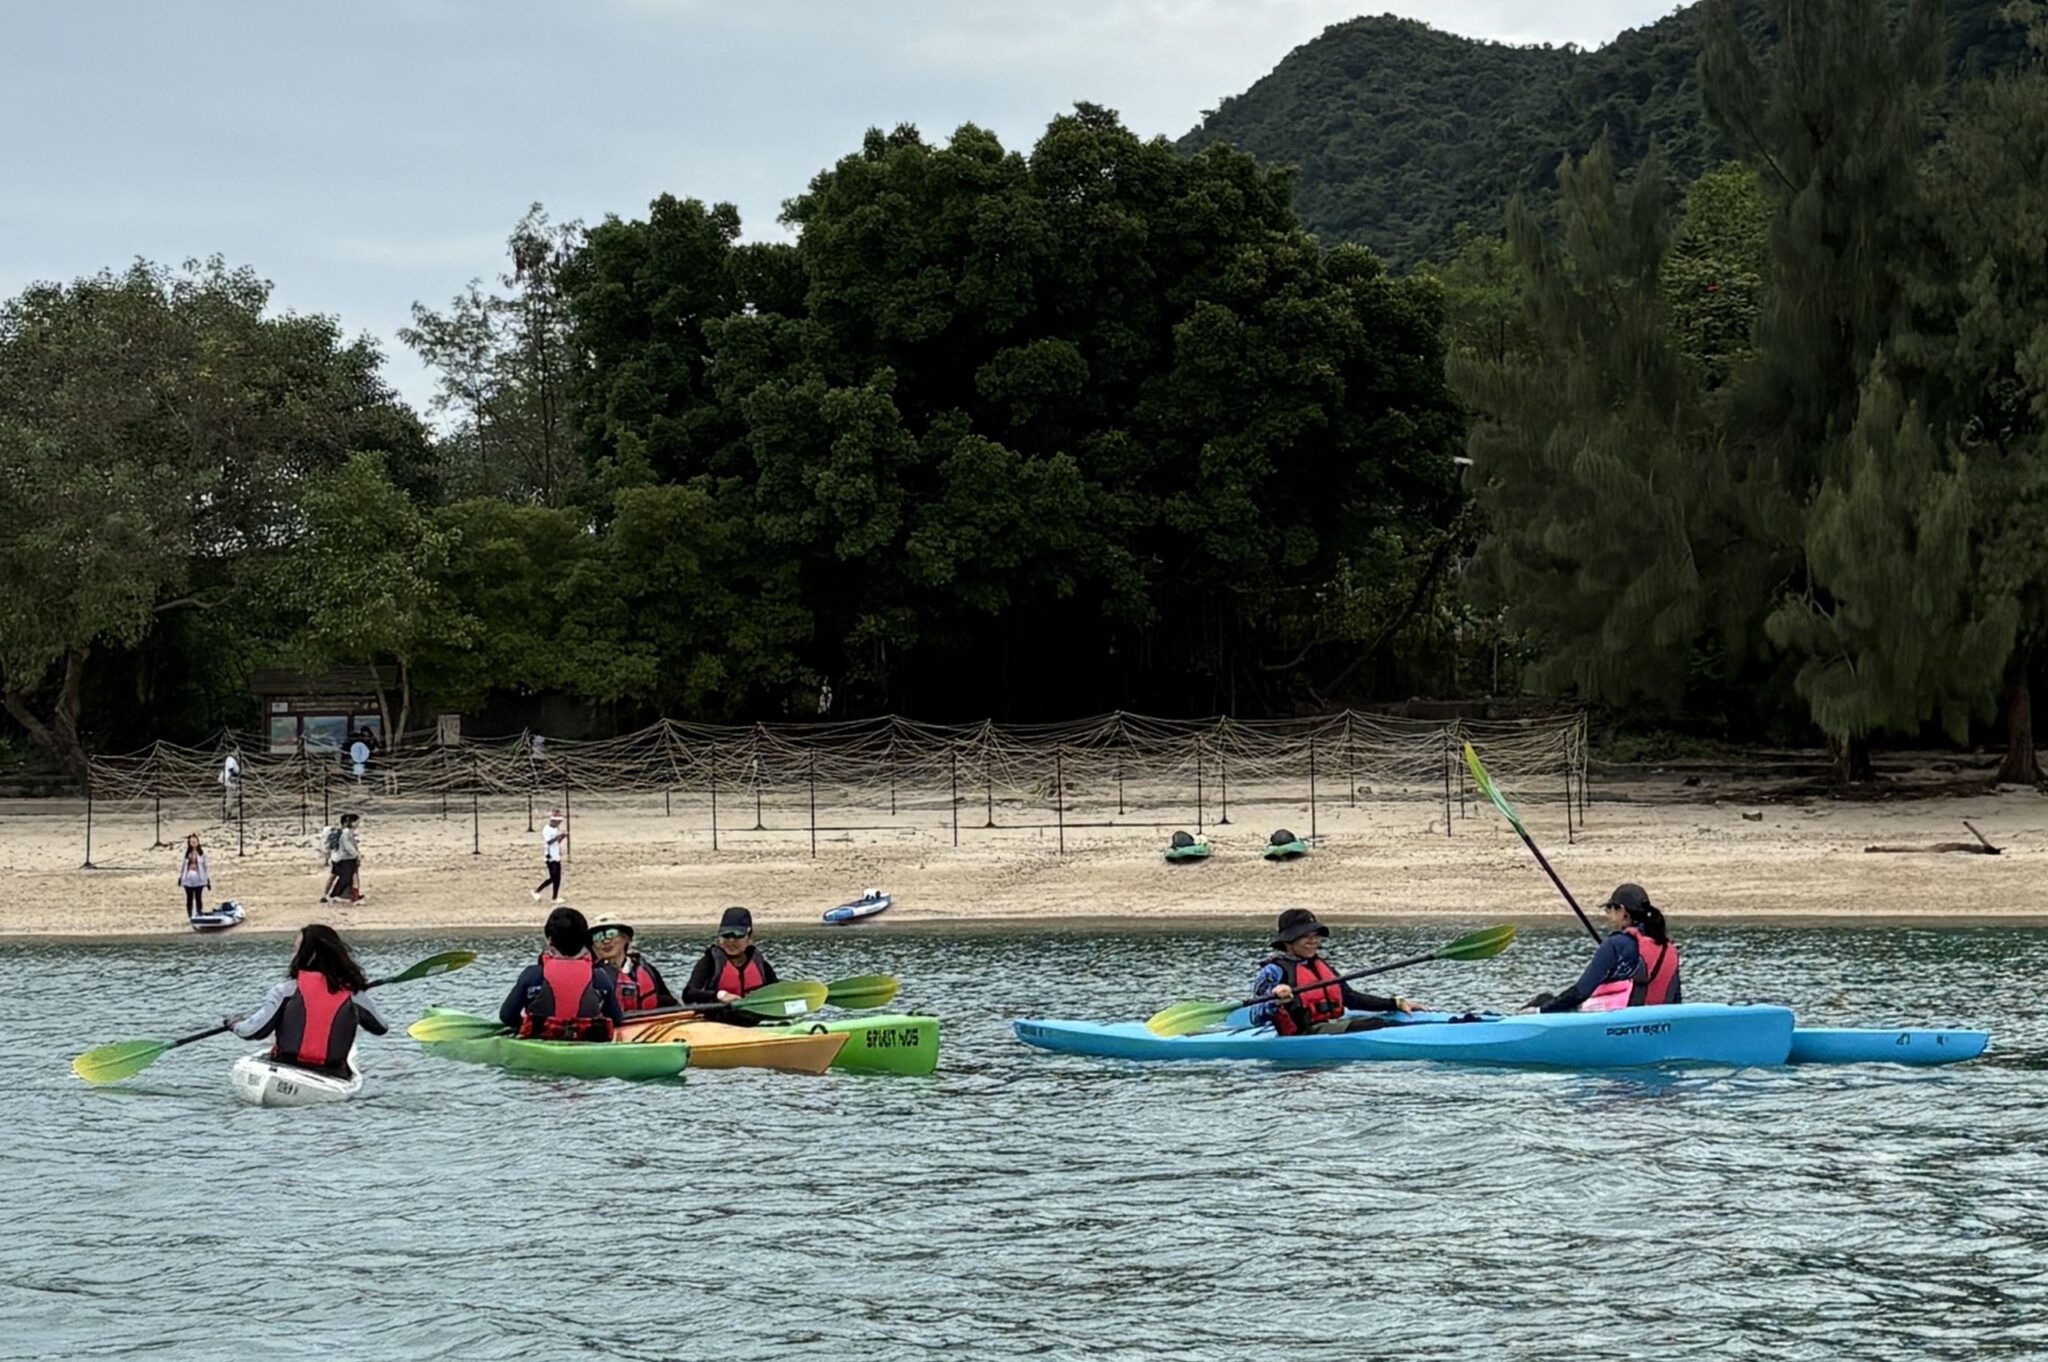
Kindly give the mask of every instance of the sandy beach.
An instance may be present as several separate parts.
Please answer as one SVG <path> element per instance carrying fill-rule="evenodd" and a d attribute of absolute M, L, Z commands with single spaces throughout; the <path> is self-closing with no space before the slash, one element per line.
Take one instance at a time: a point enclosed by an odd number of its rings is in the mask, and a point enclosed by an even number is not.
<path fill-rule="evenodd" d="M 1165 792 L 1129 790 L 1123 817 L 1112 803 L 1079 792 L 1065 812 L 995 801 L 992 828 L 982 799 L 961 802 L 957 838 L 948 799 L 819 807 L 816 856 L 804 801 L 775 802 L 722 808 L 715 851 L 708 804 L 676 795 L 581 798 L 572 806 L 563 902 L 640 925 L 708 926 L 727 903 L 747 904 L 767 928 L 816 924 L 821 911 L 875 884 L 895 894 L 895 907 L 863 931 L 908 924 L 1120 920 L 1135 923 L 1265 918 L 1298 903 L 1337 921 L 1384 916 L 1552 918 L 1563 911 L 1554 891 L 1505 822 L 1475 800 L 1453 805 L 1447 837 L 1442 802 L 1417 795 L 1394 799 L 1340 790 L 1317 801 L 1314 854 L 1292 863 L 1267 863 L 1256 853 L 1274 827 L 1310 832 L 1308 803 L 1290 791 L 1238 790 L 1225 827 L 1203 810 L 1214 855 L 1197 865 L 1167 866 L 1159 855 L 1171 831 L 1196 824 Z M 1766 802 L 1762 791 L 1726 781 L 1691 790 L 1669 771 L 1599 782 L 1587 821 L 1568 836 L 1561 799 L 1516 801 L 1526 822 L 1566 882 L 1590 905 L 1623 879 L 1641 881 L 1673 918 L 2048 918 L 2048 796 L 2018 787 L 1965 797 L 1847 802 L 1821 797 Z M 386 800 L 365 789 L 348 806 L 362 812 L 362 903 L 322 907 L 317 801 L 304 817 L 251 818 L 239 829 L 215 801 L 165 803 L 160 824 L 166 843 L 198 830 L 210 851 L 213 902 L 234 898 L 249 913 L 244 931 L 288 931 L 317 919 L 360 930 L 533 929 L 546 910 L 530 897 L 541 876 L 539 838 L 523 801 L 479 804 Z M 159 814 L 150 802 L 95 806 L 88 870 L 83 801 L 0 802 L 0 856 L 11 890 L 0 903 L 0 936 L 187 935 L 174 847 L 155 847 Z M 1967 818 L 2004 854 L 1871 854 L 1865 846 L 1971 841 Z"/>

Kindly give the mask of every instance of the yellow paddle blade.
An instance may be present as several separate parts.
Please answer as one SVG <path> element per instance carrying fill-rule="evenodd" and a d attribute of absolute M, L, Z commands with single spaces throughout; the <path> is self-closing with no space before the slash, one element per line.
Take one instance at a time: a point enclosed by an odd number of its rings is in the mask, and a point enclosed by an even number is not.
<path fill-rule="evenodd" d="M 88 1083 L 100 1084 L 118 1081 L 132 1076 L 147 1067 L 173 1046 L 169 1042 L 149 1040 L 131 1040 L 101 1045 L 79 1055 L 72 1062 L 74 1073 Z"/>
<path fill-rule="evenodd" d="M 1510 923 L 1471 932 L 1434 952 L 1432 957 L 1439 960 L 1471 961 L 1492 958 L 1507 949 L 1514 939 L 1516 928 Z"/>
<path fill-rule="evenodd" d="M 900 989 L 900 981 L 892 975 L 880 974 L 845 978 L 830 981 L 826 1001 L 832 1005 L 848 1009 L 860 1009 L 880 1007 L 893 1000 Z"/>
<path fill-rule="evenodd" d="M 1468 740 L 1463 747 L 1463 755 L 1478 792 L 1490 802 L 1520 834 L 1526 837 L 1526 831 L 1518 816 L 1495 785 Z"/>
<path fill-rule="evenodd" d="M 485 1017 L 457 1012 L 436 1012 L 423 1017 L 408 1027 L 408 1035 L 416 1040 L 427 1043 L 481 1039 L 506 1034 L 506 1028 L 494 1017 Z"/>
<path fill-rule="evenodd" d="M 764 986 L 725 1006 L 756 1016 L 772 1018 L 793 1018 L 802 1016 L 824 1005 L 829 992 L 828 985 L 819 981 L 788 981 Z"/>
<path fill-rule="evenodd" d="M 1213 1002 L 1196 1000 L 1176 1003 L 1152 1015 L 1146 1022 L 1147 1030 L 1163 1038 L 1191 1034 L 1205 1029 L 1221 1021 L 1241 1005 L 1233 1002 Z"/>

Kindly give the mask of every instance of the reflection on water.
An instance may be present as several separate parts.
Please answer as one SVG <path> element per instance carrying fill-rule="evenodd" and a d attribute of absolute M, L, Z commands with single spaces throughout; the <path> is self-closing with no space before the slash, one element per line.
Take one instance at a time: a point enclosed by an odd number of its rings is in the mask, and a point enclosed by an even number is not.
<path fill-rule="evenodd" d="M 225 1075 L 238 1045 L 214 1039 L 172 1054 L 127 1086 L 90 1090 L 68 1074 L 68 1056 L 105 1038 L 182 1034 L 254 1001 L 282 961 L 282 944 L 229 939 L 101 948 L 0 947 L 0 1072 L 11 1133 L 0 1266 L 0 1357 L 742 1358 L 1238 1358 L 1320 1346 L 1363 1357 L 2037 1358 L 2048 1354 L 2048 1098 L 2037 1072 L 2048 1046 L 2032 975 L 2042 937 L 2021 931 L 1725 929 L 1686 934 L 1688 997 L 1789 1002 L 1814 1024 L 1990 1024 L 1993 1055 L 1962 1068 L 1560 1073 L 1384 1065 L 1292 1072 L 1247 1065 L 1146 1067 L 1032 1052 L 1008 1038 L 1015 1015 L 1138 1016 L 1175 997 L 1233 994 L 1259 949 L 1258 934 L 1191 931 L 1113 937 L 878 933 L 790 939 L 772 952 L 785 976 L 899 972 L 906 1005 L 947 1019 L 941 1072 L 930 1080 L 705 1072 L 664 1087 L 525 1079 L 433 1060 L 404 1038 L 365 1042 L 366 1096 L 348 1106 L 281 1113 L 235 1105 Z M 1571 977 L 1587 943 L 1560 927 L 1484 964 L 1438 965 L 1404 975 L 1401 990 L 1447 1006 L 1510 1004 Z M 448 939 L 366 947 L 373 974 L 459 944 L 483 951 L 477 967 L 383 995 L 402 1019 L 430 1002 L 492 1007 L 529 947 Z M 1331 953 L 1342 964 L 1412 954 L 1478 924 L 1337 930 Z M 694 945 L 649 940 L 650 953 L 682 968 Z"/>

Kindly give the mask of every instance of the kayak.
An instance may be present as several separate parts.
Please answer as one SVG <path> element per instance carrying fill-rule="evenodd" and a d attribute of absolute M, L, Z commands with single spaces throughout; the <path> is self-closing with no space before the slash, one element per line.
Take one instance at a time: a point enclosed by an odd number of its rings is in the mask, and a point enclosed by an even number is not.
<path fill-rule="evenodd" d="M 1295 859 L 1309 854 L 1311 848 L 1299 838 L 1281 843 L 1269 843 L 1262 848 L 1261 855 L 1266 859 L 1275 861 Z"/>
<path fill-rule="evenodd" d="M 1199 861 L 1208 858 L 1211 853 L 1211 845 L 1205 840 L 1197 840 L 1189 844 L 1178 846 L 1170 846 L 1163 851 L 1163 859 L 1169 863 L 1183 863 Z"/>
<path fill-rule="evenodd" d="M 882 1015 L 830 1021 L 799 1022 L 753 1029 L 788 1034 L 823 1033 L 847 1038 L 833 1062 L 833 1067 L 850 1072 L 885 1073 L 916 1075 L 931 1074 L 937 1065 L 940 1037 L 940 1021 L 932 1016 Z"/>
<path fill-rule="evenodd" d="M 236 1060 L 231 1069 L 231 1086 L 236 1097 L 250 1105 L 277 1107 L 301 1107 L 346 1101 L 361 1092 L 364 1080 L 356 1061 L 355 1051 L 350 1051 L 348 1075 L 330 1074 L 273 1061 L 264 1053 L 246 1055 Z"/>
<path fill-rule="evenodd" d="M 847 925 L 879 914 L 891 906 L 892 896 L 878 888 L 870 888 L 858 899 L 841 905 L 825 912 L 822 919 L 827 925 Z"/>
<path fill-rule="evenodd" d="M 847 1035 L 780 1028 L 746 1027 L 684 1015 L 630 1020 L 615 1029 L 613 1043 L 641 1044 L 680 1042 L 688 1044 L 691 1067 L 701 1069 L 761 1068 L 812 1074 L 823 1074 L 847 1044 Z"/>
<path fill-rule="evenodd" d="M 496 1066 L 514 1072 L 591 1078 L 652 1079 L 680 1076 L 690 1061 L 689 1045 L 681 1042 L 629 1044 L 538 1040 L 500 1034 L 463 1039 L 419 1040 L 428 1053 L 456 1061 Z M 436 1016 L 449 1016 L 451 1009 L 429 1009 Z"/>
<path fill-rule="evenodd" d="M 220 903 L 215 910 L 188 915 L 188 924 L 195 931 L 204 932 L 225 930 L 241 924 L 245 919 L 245 911 L 238 902 L 230 900 Z"/>
<path fill-rule="evenodd" d="M 1381 1017 L 1397 1024 L 1362 1032 L 1281 1037 L 1269 1027 L 1248 1028 L 1246 1009 L 1231 1016 L 1242 1029 L 1220 1029 L 1172 1038 L 1155 1036 L 1140 1022 L 1115 1023 L 1030 1019 L 1013 1022 L 1019 1041 L 1056 1052 L 1140 1060 L 1257 1060 L 1293 1066 L 1313 1066 L 1352 1062 L 1428 1060 L 1482 1064 L 1598 1069 L 1677 1063 L 1773 1066 L 1786 1062 L 1794 1027 L 1793 1013 L 1784 1007 L 1684 1004 L 1615 1012 L 1534 1014 L 1455 1021 L 1444 1013 Z"/>
<path fill-rule="evenodd" d="M 1795 1064 L 1889 1063 L 1922 1066 L 1963 1062 L 1979 1057 L 1988 1046 L 1989 1034 L 1981 1030 L 1904 1028 L 1897 1030 L 1797 1027 L 1794 1032 L 1788 1062 Z"/>

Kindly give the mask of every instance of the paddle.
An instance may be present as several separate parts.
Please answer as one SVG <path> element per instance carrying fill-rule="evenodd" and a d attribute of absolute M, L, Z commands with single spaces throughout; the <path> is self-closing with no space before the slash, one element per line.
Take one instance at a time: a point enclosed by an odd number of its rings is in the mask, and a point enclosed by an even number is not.
<path fill-rule="evenodd" d="M 884 974 L 843 978 L 831 981 L 827 987 L 826 1003 L 849 1010 L 877 1008 L 885 1005 L 894 999 L 900 988 L 900 982 L 896 977 Z"/>
<path fill-rule="evenodd" d="M 1431 952 L 1345 975 L 1335 982 L 1349 982 L 1412 965 L 1439 960 L 1479 960 L 1493 957 L 1506 949 L 1514 937 L 1515 929 L 1510 923 L 1473 931 Z M 1271 1000 L 1267 997 L 1255 997 L 1233 1002 L 1188 1001 L 1174 1004 L 1148 1018 L 1146 1026 L 1155 1036 L 1170 1037 L 1192 1034 L 1215 1024 L 1240 1008 Z"/>
<path fill-rule="evenodd" d="M 732 1003 L 680 1006 L 629 1012 L 625 1022 L 635 1024 L 647 1021 L 699 1015 L 709 1012 L 735 1010 L 767 1018 L 789 1018 L 803 1015 L 821 1005 L 827 996 L 827 984 L 811 981 L 789 981 L 765 986 Z M 408 1028 L 408 1034 L 418 1041 L 431 1042 L 479 1039 L 506 1034 L 508 1030 L 494 1017 L 455 1014 L 425 1016 Z"/>
<path fill-rule="evenodd" d="M 110 1043 L 84 1052 L 73 1060 L 72 1066 L 78 1077 L 90 1083 L 101 1084 L 128 1078 L 146 1068 L 170 1050 L 231 1030 L 229 1026 L 221 1025 L 174 1040 L 134 1040 Z M 370 981 L 365 988 L 374 988 L 446 973 L 465 967 L 476 959 L 475 952 L 451 950 L 420 961 L 399 974 L 385 979 Z"/>
<path fill-rule="evenodd" d="M 1601 942 L 1602 938 L 1539 848 L 1519 818 L 1492 781 L 1470 743 L 1464 743 L 1464 757 L 1478 790 L 1506 818 L 1596 943 Z"/>

